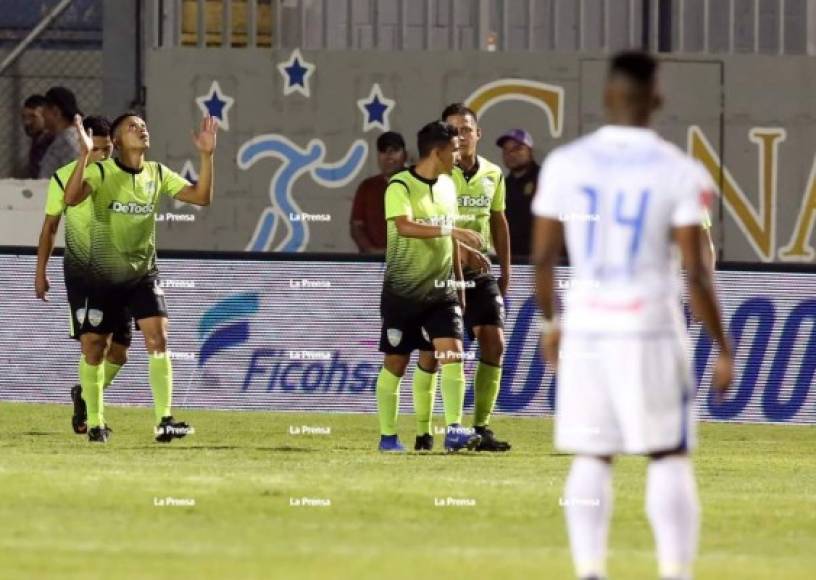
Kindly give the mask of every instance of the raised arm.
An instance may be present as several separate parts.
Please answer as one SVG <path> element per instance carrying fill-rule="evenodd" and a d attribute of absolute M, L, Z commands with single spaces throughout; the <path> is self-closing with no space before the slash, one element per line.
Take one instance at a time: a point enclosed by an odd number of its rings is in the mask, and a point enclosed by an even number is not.
<path fill-rule="evenodd" d="M 174 198 L 197 206 L 208 206 L 212 201 L 213 195 L 214 153 L 216 146 L 217 125 L 213 117 L 208 116 L 202 120 L 200 132 L 193 134 L 193 142 L 200 155 L 200 166 L 198 174 L 198 180 L 195 185 L 190 185 L 181 190 Z"/>
<path fill-rule="evenodd" d="M 90 186 L 85 181 L 85 170 L 93 147 L 92 132 L 90 129 L 86 132 L 82 124 L 82 119 L 80 115 L 75 115 L 74 120 L 74 124 L 80 146 L 80 153 L 72 173 L 65 185 L 64 194 L 64 198 L 66 205 L 73 206 L 77 205 L 86 199 L 92 191 Z"/>

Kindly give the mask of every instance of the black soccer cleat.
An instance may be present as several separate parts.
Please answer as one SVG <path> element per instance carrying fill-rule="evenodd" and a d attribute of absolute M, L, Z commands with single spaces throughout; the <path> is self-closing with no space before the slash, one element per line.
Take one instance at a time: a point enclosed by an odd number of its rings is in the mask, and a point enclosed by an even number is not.
<path fill-rule="evenodd" d="M 86 404 L 82 397 L 82 390 L 81 385 L 78 384 L 71 388 L 71 399 L 73 404 L 72 427 L 75 434 L 84 434 L 88 432 L 87 419 L 87 409 Z"/>
<path fill-rule="evenodd" d="M 88 438 L 90 442 L 99 443 L 107 443 L 111 436 L 111 430 L 106 426 L 102 426 L 98 427 L 92 427 L 88 432 Z"/>
<path fill-rule="evenodd" d="M 498 452 L 505 452 L 511 450 L 511 445 L 509 442 L 496 439 L 494 433 L 486 426 L 475 426 L 475 430 L 477 434 L 481 435 L 481 440 L 479 444 L 476 448 L 477 451 Z"/>
<path fill-rule="evenodd" d="M 432 451 L 434 442 L 434 438 L 431 434 L 425 433 L 425 434 L 416 436 L 414 451 Z"/>
<path fill-rule="evenodd" d="M 195 428 L 183 422 L 178 422 L 174 421 L 172 416 L 167 416 L 162 418 L 160 424 L 154 428 L 155 438 L 156 442 L 165 443 L 169 442 L 175 439 L 179 439 L 191 434 L 195 434 Z"/>

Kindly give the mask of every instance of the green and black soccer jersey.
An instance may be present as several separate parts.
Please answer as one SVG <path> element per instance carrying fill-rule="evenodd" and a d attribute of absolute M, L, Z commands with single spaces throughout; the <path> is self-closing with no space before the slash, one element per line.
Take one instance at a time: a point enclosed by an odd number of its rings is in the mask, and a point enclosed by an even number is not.
<path fill-rule="evenodd" d="M 65 215 L 65 240 L 64 269 L 66 280 L 83 278 L 90 260 L 91 230 L 93 219 L 93 209 L 92 200 L 88 198 L 76 206 L 67 206 L 64 200 L 64 188 L 73 172 L 76 163 L 75 161 L 58 169 L 50 180 L 47 193 L 46 214 L 52 216 Z"/>
<path fill-rule="evenodd" d="M 156 272 L 155 222 L 161 196 L 166 195 L 173 197 L 189 185 L 188 181 L 158 162 L 145 162 L 141 170 L 133 170 L 112 158 L 90 165 L 85 171 L 85 182 L 92 188 L 91 199 L 93 214 L 90 243 L 91 251 L 89 276 L 92 282 L 105 285 L 130 283 Z"/>
<path fill-rule="evenodd" d="M 395 174 L 391 179 L 385 193 L 385 215 L 387 222 L 387 244 L 384 292 L 422 304 L 445 301 L 456 299 L 456 290 L 453 282 L 453 239 L 448 236 L 423 239 L 400 236 L 393 218 L 403 215 L 416 222 L 434 225 L 454 225 L 457 213 L 455 188 L 451 179 L 444 175 L 434 180 L 427 180 L 416 174 L 413 167 Z"/>
<path fill-rule="evenodd" d="M 452 177 L 456 186 L 459 216 L 457 226 L 475 231 L 480 234 L 484 242 L 483 246 L 480 250 L 486 252 L 490 251 L 493 247 L 490 225 L 490 219 L 491 211 L 505 211 L 505 182 L 503 174 L 499 167 L 481 156 L 477 156 L 476 165 L 471 173 L 465 174 L 460 167 L 454 168 Z"/>

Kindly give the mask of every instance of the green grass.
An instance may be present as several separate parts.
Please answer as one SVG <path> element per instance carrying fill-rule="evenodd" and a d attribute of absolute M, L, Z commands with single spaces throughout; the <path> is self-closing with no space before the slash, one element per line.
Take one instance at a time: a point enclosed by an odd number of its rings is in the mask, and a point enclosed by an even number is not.
<path fill-rule="evenodd" d="M 434 578 L 571 579 L 571 565 L 559 499 L 570 459 L 551 450 L 551 420 L 496 418 L 494 429 L 515 444 L 510 455 L 460 454 L 382 456 L 374 451 L 378 431 L 374 416 L 179 411 L 179 416 L 195 424 L 198 434 L 166 446 L 152 443 L 150 410 L 110 407 L 105 416 L 116 432 L 108 446 L 93 445 L 70 432 L 68 406 L 2 403 L 0 411 L 0 578 L 226 578 L 429 579 Z M 703 424 L 696 464 L 704 512 L 701 553 L 696 570 L 698 579 L 813 579 L 816 564 L 816 431 L 810 427 L 721 424 Z M 656 578 L 651 535 L 643 509 L 644 459 L 624 458 L 615 465 L 615 502 L 609 566 L 612 579 Z M 288 434 L 289 425 L 330 426 L 331 436 Z M 434 507 L 434 498 L 475 498 L 476 507 Z M 156 507 L 153 500 L 168 497 L 195 499 L 195 507 Z M 292 507 L 289 498 L 329 498 L 331 507 Z M 402 439 L 413 441 L 413 417 L 401 418 Z"/>

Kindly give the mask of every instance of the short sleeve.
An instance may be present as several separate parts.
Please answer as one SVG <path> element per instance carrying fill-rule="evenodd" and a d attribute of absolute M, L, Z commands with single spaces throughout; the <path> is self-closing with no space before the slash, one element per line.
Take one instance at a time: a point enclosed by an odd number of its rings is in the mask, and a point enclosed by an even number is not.
<path fill-rule="evenodd" d="M 191 185 L 189 181 L 177 173 L 173 171 L 164 165 L 159 163 L 158 168 L 159 175 L 161 180 L 160 193 L 174 197 L 185 188 Z"/>
<path fill-rule="evenodd" d="M 672 212 L 671 224 L 675 227 L 694 225 L 701 225 L 705 227 L 706 217 L 716 195 L 716 191 L 714 183 L 707 171 L 699 162 L 691 161 L 683 169 L 683 173 L 677 181 L 678 187 L 675 206 Z M 710 228 L 710 217 L 708 221 Z"/>
<path fill-rule="evenodd" d="M 84 181 L 90 188 L 92 192 L 96 191 L 102 183 L 104 178 L 104 171 L 100 162 L 96 162 L 86 167 L 84 174 Z"/>
<path fill-rule="evenodd" d="M 504 211 L 506 207 L 506 188 L 504 176 L 499 174 L 491 206 L 491 211 Z"/>
<path fill-rule="evenodd" d="M 539 173 L 538 182 L 535 196 L 532 203 L 531 210 L 534 216 L 558 219 L 563 213 L 561 209 L 561 201 L 565 194 L 564 181 L 564 163 L 559 153 L 552 153 L 546 160 Z"/>
<path fill-rule="evenodd" d="M 400 181 L 391 181 L 388 186 L 385 193 L 385 216 L 386 220 L 401 216 L 406 216 L 411 219 L 413 215 L 408 192 L 408 186 L 404 183 Z"/>
<path fill-rule="evenodd" d="M 65 211 L 66 207 L 64 199 L 64 184 L 59 176 L 56 172 L 49 181 L 45 210 L 46 215 L 55 216 L 61 215 Z"/>

